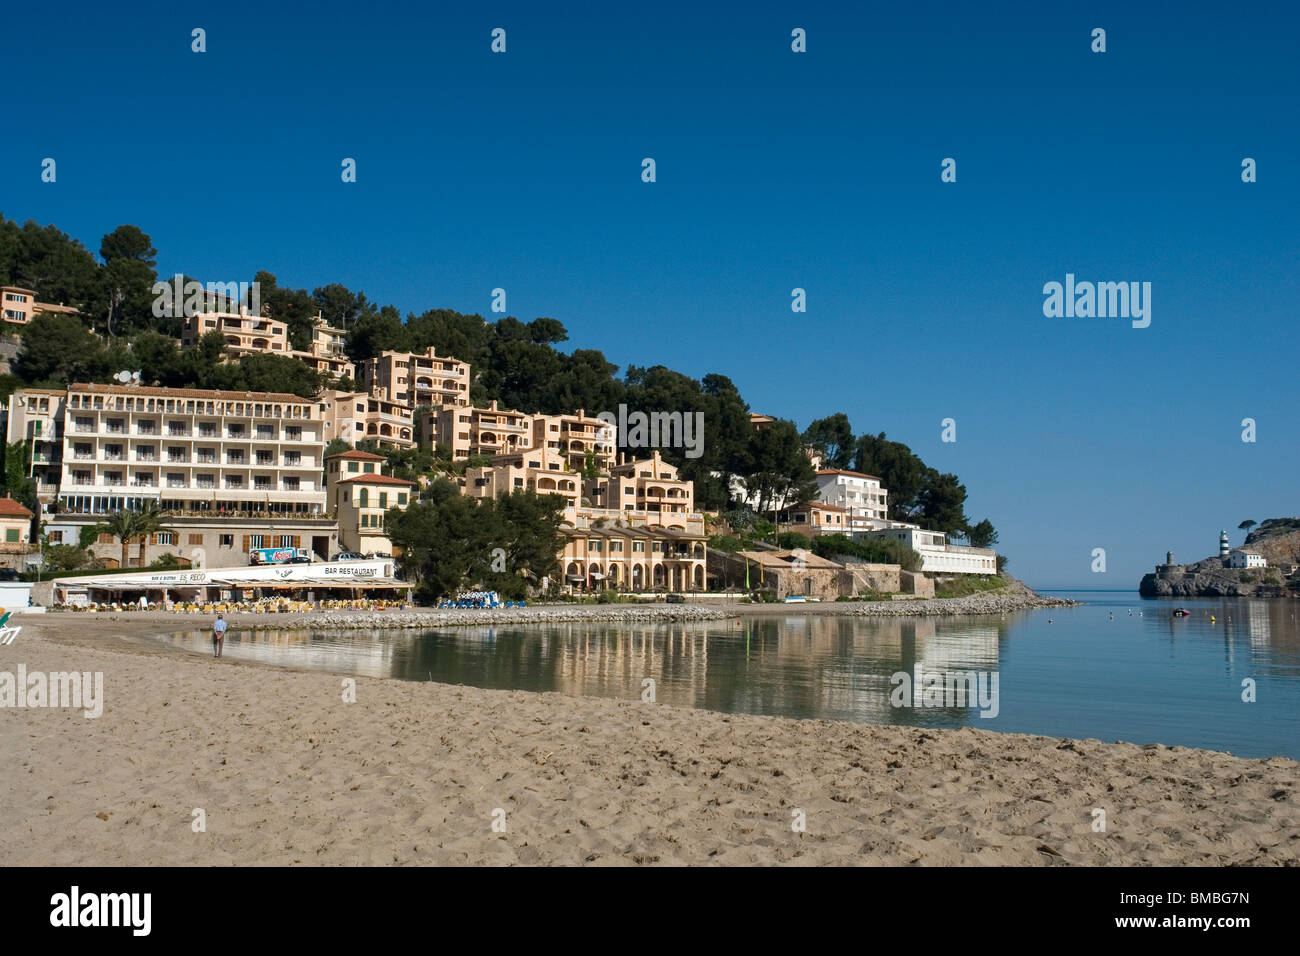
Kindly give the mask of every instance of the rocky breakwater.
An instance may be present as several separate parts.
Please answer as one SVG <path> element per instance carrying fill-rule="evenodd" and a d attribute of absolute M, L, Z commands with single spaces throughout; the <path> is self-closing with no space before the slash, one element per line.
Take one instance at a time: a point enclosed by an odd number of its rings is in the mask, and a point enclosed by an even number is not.
<path fill-rule="evenodd" d="M 1002 614 L 1030 609 L 1080 606 L 1080 602 L 1059 598 L 1045 597 L 1026 589 L 976 594 L 958 598 L 856 603 L 844 602 L 834 604 L 835 613 L 856 616 L 900 617 L 905 616 L 956 616 Z"/>
<path fill-rule="evenodd" d="M 734 610 L 721 607 L 689 604 L 611 605 L 576 606 L 553 605 L 522 608 L 470 609 L 421 609 L 382 611 L 342 611 L 312 612 L 289 615 L 233 615 L 230 620 L 235 627 L 314 629 L 422 629 L 468 625 L 499 624 L 542 624 L 572 622 L 628 623 L 681 622 L 719 620 L 736 616 Z"/>

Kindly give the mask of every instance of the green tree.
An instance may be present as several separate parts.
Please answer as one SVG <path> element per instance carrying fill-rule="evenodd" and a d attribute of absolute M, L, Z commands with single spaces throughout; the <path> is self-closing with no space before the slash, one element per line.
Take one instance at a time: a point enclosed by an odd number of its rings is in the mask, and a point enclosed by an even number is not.
<path fill-rule="evenodd" d="M 173 529 L 169 527 L 167 519 L 168 513 L 162 510 L 156 501 L 146 500 L 135 514 L 135 533 L 139 540 L 139 566 L 145 567 L 146 548 L 150 536 L 159 533 L 174 533 Z"/>
<path fill-rule="evenodd" d="M 830 416 L 813 421 L 803 434 L 805 442 L 819 452 L 823 459 L 824 468 L 847 469 L 852 463 L 856 448 L 855 440 L 848 417 L 843 413 L 836 413 Z"/>
<path fill-rule="evenodd" d="M 97 338 L 75 316 L 42 314 L 35 317 L 22 330 L 19 352 L 15 364 L 15 371 L 25 383 L 65 386 L 76 381 L 93 381 L 106 379 L 111 363 L 108 352 Z"/>
<path fill-rule="evenodd" d="M 1247 532 L 1246 536 L 1248 539 L 1250 530 L 1258 523 L 1252 519 L 1248 519 L 1241 522 L 1238 526 L 1239 529 Z"/>
<path fill-rule="evenodd" d="M 881 478 L 882 487 L 888 488 L 889 516 L 896 520 L 912 520 L 921 510 L 920 495 L 926 484 L 926 465 L 904 444 L 887 440 L 885 432 L 878 435 L 863 435 L 858 438 L 854 454 L 854 470 Z"/>
<path fill-rule="evenodd" d="M 382 311 L 363 314 L 353 321 L 349 328 L 346 345 L 348 354 L 354 363 L 377 356 L 386 350 L 410 351 L 411 340 L 398 312 L 391 307 L 385 307 Z"/>
<path fill-rule="evenodd" d="M 4 447 L 5 494 L 22 504 L 37 515 L 39 510 L 33 481 L 28 476 L 28 444 L 23 440 L 11 443 L 7 443 Z"/>
<path fill-rule="evenodd" d="M 932 469 L 927 469 L 925 483 L 919 497 L 921 523 L 926 527 L 938 531 L 957 533 L 965 533 L 967 529 L 967 520 L 964 513 L 966 490 L 955 474 L 942 474 Z"/>
<path fill-rule="evenodd" d="M 119 334 L 136 329 L 160 326 L 153 312 L 154 295 L 152 288 L 157 279 L 156 266 L 156 251 L 149 236 L 134 225 L 122 225 L 103 237 L 99 252 L 104 262 L 104 281 L 109 296 L 108 325 L 110 334 Z M 167 330 L 179 335 L 179 320 L 173 317 Z"/>
<path fill-rule="evenodd" d="M 978 548 L 990 548 L 998 542 L 998 535 L 992 523 L 986 518 L 970 528 L 968 535 L 970 546 Z"/>
<path fill-rule="evenodd" d="M 140 533 L 136 512 L 126 511 L 118 511 L 113 513 L 103 522 L 95 526 L 95 534 L 108 534 L 118 539 L 121 546 L 120 567 L 124 569 L 128 567 L 129 562 L 128 558 L 129 542 Z"/>
<path fill-rule="evenodd" d="M 815 472 L 804 450 L 803 440 L 793 422 L 778 420 L 764 428 L 751 430 L 748 451 L 750 469 L 743 479 L 747 493 L 755 498 L 757 511 L 765 515 L 776 508 L 816 499 L 818 494 Z"/>

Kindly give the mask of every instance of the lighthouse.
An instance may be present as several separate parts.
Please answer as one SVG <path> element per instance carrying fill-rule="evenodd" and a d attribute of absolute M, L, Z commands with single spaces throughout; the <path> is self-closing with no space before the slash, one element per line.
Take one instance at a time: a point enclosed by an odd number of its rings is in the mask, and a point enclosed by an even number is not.
<path fill-rule="evenodd" d="M 1227 559 L 1229 555 L 1230 549 L 1228 534 L 1225 530 L 1221 530 L 1219 542 L 1219 554 L 1220 558 Z"/>

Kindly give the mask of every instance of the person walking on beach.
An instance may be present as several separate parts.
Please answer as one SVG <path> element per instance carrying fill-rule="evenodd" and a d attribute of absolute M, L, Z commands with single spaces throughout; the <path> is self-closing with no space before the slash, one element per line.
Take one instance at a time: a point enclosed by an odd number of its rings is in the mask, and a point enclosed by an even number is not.
<path fill-rule="evenodd" d="M 214 657 L 221 658 L 224 636 L 228 626 L 224 618 L 223 613 L 219 612 L 217 618 L 212 625 L 212 636 L 214 651 Z"/>

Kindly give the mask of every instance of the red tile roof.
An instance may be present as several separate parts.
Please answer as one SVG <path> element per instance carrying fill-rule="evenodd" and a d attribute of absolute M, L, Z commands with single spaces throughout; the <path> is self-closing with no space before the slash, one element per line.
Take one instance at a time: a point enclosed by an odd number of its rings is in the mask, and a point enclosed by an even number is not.
<path fill-rule="evenodd" d="M 8 497 L 0 498 L 0 516 L 13 517 L 21 517 L 29 519 L 33 517 L 33 513 L 20 503 L 13 499 Z"/>
<path fill-rule="evenodd" d="M 83 383 L 75 383 L 69 386 L 69 391 L 86 392 L 101 394 L 146 396 L 150 397 L 193 398 L 221 400 L 267 401 L 300 404 L 311 404 L 315 400 L 288 393 L 280 393 L 245 391 L 208 390 L 185 388 L 172 388 L 138 385 L 114 385 Z"/>
<path fill-rule="evenodd" d="M 376 474 L 363 474 L 341 480 L 339 484 L 361 483 L 391 485 L 413 486 L 415 482 L 397 478 L 388 475 Z"/>
<path fill-rule="evenodd" d="M 352 450 L 345 452 L 340 452 L 330 455 L 325 456 L 325 460 L 330 460 L 335 458 L 368 461 L 386 461 L 387 459 L 383 456 L 359 450 Z"/>

